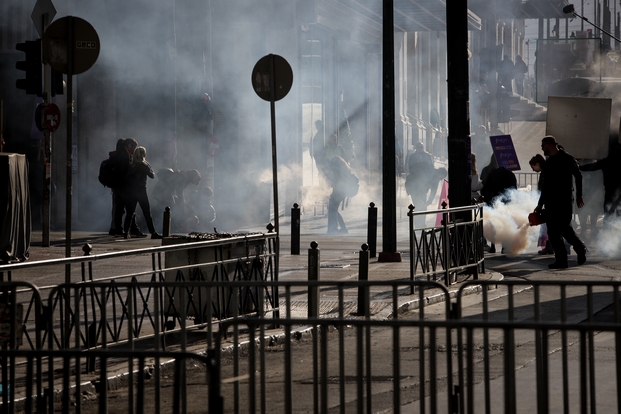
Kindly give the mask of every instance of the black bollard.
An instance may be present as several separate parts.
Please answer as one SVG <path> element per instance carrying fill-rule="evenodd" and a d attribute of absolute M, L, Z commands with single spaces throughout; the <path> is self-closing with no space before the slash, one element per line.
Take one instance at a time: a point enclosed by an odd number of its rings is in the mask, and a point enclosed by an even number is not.
<path fill-rule="evenodd" d="M 291 255 L 300 255 L 300 227 L 301 211 L 298 204 L 294 202 L 291 212 Z"/>
<path fill-rule="evenodd" d="M 368 249 L 369 247 L 370 257 L 375 258 L 376 256 L 377 230 L 377 208 L 373 202 L 370 202 L 368 210 L 368 220 L 367 241 Z"/>
<path fill-rule="evenodd" d="M 369 286 L 358 286 L 358 316 L 370 316 L 370 301 Z M 368 281 L 369 261 L 369 253 L 368 249 L 369 247 L 367 244 L 363 244 L 359 253 L 359 281 Z"/>
<path fill-rule="evenodd" d="M 308 251 L 308 281 L 319 281 L 320 277 L 320 252 L 316 241 L 312 241 L 310 245 L 312 247 Z M 319 286 L 309 286 L 308 291 L 308 318 L 319 317 Z"/>
<path fill-rule="evenodd" d="M 171 212 L 170 207 L 167 206 L 164 211 L 163 218 L 163 227 L 162 236 L 164 237 L 168 237 L 170 236 L 171 228 Z"/>

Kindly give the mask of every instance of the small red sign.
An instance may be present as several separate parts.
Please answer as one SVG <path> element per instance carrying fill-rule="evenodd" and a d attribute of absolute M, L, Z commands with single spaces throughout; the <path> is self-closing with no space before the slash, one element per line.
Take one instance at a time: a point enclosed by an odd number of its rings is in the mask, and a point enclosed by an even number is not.
<path fill-rule="evenodd" d="M 51 132 L 54 132 L 59 128 L 61 116 L 59 107 L 55 103 L 50 103 L 45 107 L 44 114 L 44 122 L 45 128 Z"/>
<path fill-rule="evenodd" d="M 215 135 L 213 135 L 208 138 L 207 145 L 207 151 L 210 156 L 214 157 L 218 155 L 220 151 L 220 145 L 219 141 Z"/>

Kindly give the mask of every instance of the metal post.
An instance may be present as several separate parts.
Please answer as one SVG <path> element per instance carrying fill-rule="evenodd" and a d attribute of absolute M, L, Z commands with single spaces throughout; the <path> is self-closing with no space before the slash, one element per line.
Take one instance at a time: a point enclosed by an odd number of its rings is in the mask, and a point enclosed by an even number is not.
<path fill-rule="evenodd" d="M 162 236 L 165 237 L 170 237 L 171 227 L 171 212 L 170 207 L 167 206 L 164 211 L 163 216 L 163 223 Z"/>
<path fill-rule="evenodd" d="M 312 241 L 310 245 L 311 249 L 308 250 L 308 281 L 319 281 L 320 277 L 320 252 L 318 248 L 318 244 L 316 241 Z M 319 317 L 319 290 L 318 286 L 309 286 L 308 293 L 308 318 Z"/>
<path fill-rule="evenodd" d="M 383 81 L 382 90 L 382 169 L 383 173 L 382 186 L 383 201 L 382 206 L 383 210 L 382 229 L 383 252 L 380 252 L 379 262 L 401 262 L 401 256 L 397 249 L 396 212 L 396 177 L 395 158 L 396 154 L 395 117 L 395 90 L 394 83 L 395 79 L 394 50 L 394 0 L 386 0 L 382 2 L 383 8 L 383 14 L 382 77 Z"/>
<path fill-rule="evenodd" d="M 445 284 L 447 287 L 450 286 L 450 271 L 451 263 L 450 265 L 451 255 L 449 249 L 449 236 L 450 238 L 448 226 L 449 220 L 449 215 L 446 211 L 442 213 L 443 217 L 442 224 L 444 236 L 443 239 L 443 253 L 445 272 Z M 442 208 L 445 209 L 447 208 L 447 202 L 442 202 Z"/>
<path fill-rule="evenodd" d="M 408 207 L 409 226 L 408 230 L 409 238 L 410 264 L 409 266 L 410 280 L 412 282 L 415 280 L 414 275 L 414 267 L 416 259 L 414 248 L 415 227 L 414 226 L 414 211 L 415 207 L 412 203 Z M 413 283 L 410 287 L 410 294 L 414 294 L 414 286 Z M 425 230 L 421 230 L 421 233 Z"/>
<path fill-rule="evenodd" d="M 370 301 L 369 286 L 358 286 L 358 316 L 368 316 L 370 312 L 369 305 L 370 307 Z M 363 244 L 359 253 L 359 281 L 368 281 L 369 261 L 369 247 L 367 244 Z"/>
<path fill-rule="evenodd" d="M 298 204 L 294 202 L 291 212 L 291 255 L 300 255 L 300 225 L 301 211 Z"/>
<path fill-rule="evenodd" d="M 466 1 L 460 2 L 451 1 L 446 3 L 447 72 L 448 112 L 448 146 L 449 164 L 448 179 L 450 183 L 449 190 L 449 198 L 451 207 L 458 207 L 470 205 L 471 191 L 470 192 L 471 162 L 470 122 L 469 115 L 469 82 L 468 59 L 468 6 Z"/>
<path fill-rule="evenodd" d="M 377 208 L 373 202 L 370 202 L 368 210 L 368 220 L 367 239 L 367 243 L 370 253 L 370 257 L 374 258 L 376 257 L 377 235 Z"/>

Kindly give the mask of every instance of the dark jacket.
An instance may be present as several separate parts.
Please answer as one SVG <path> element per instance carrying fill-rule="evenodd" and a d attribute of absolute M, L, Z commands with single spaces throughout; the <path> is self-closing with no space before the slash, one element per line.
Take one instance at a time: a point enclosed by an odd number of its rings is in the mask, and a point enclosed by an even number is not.
<path fill-rule="evenodd" d="M 132 192 L 139 192 L 146 191 L 147 187 L 147 178 L 154 178 L 155 176 L 151 166 L 148 162 L 144 161 L 144 162 L 135 163 L 130 166 L 128 174 L 128 183 L 129 187 Z"/>
<path fill-rule="evenodd" d="M 540 206 L 545 206 L 547 209 L 561 207 L 571 207 L 573 202 L 573 178 L 575 179 L 576 193 L 576 197 L 582 197 L 582 175 L 578 165 L 574 157 L 561 150 L 555 155 L 549 157 L 544 164 L 542 173 L 542 184 L 541 195 L 538 204 Z"/>
<path fill-rule="evenodd" d="M 505 195 L 506 191 L 510 189 L 517 189 L 517 180 L 515 174 L 503 167 L 495 168 L 488 174 L 481 190 L 481 194 L 484 198 L 484 200 L 488 205 L 492 205 L 495 199 L 502 196 L 502 202 L 506 203 L 510 201 L 507 195 Z"/>

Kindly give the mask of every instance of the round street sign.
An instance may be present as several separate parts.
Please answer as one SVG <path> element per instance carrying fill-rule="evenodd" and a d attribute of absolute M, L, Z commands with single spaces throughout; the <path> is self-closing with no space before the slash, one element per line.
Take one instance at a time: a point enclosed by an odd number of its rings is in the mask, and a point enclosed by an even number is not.
<path fill-rule="evenodd" d="M 59 107 L 53 103 L 49 103 L 44 110 L 44 122 L 45 128 L 51 132 L 55 132 L 58 128 L 60 124 L 61 115 Z"/>
<path fill-rule="evenodd" d="M 271 101 L 270 76 L 270 67 L 273 67 L 274 85 L 275 83 L 274 94 L 274 101 L 278 101 L 287 95 L 291 88 L 293 80 L 293 74 L 292 69 L 288 62 L 281 56 L 270 54 L 260 59 L 256 64 L 252 72 L 252 84 L 255 91 L 260 98 L 267 101 Z"/>
<path fill-rule="evenodd" d="M 100 50 L 100 41 L 97 33 L 90 23 L 80 18 L 71 16 L 67 16 L 53 22 L 46 30 L 43 37 L 43 60 L 57 71 L 66 74 L 79 74 L 84 72 L 90 68 L 97 60 Z"/>

